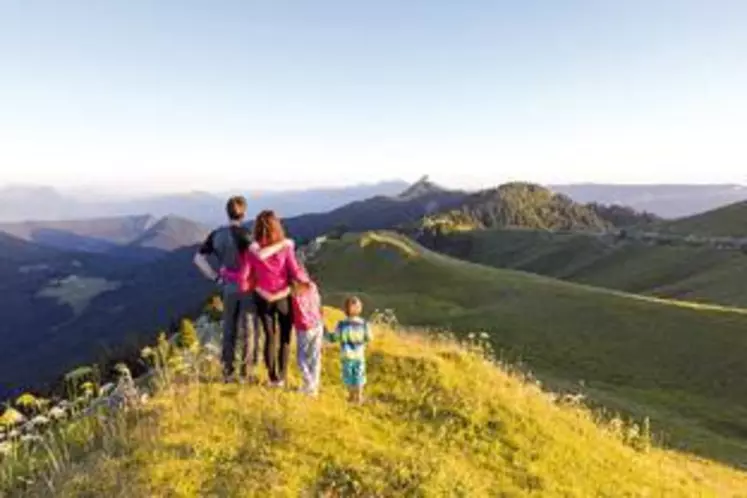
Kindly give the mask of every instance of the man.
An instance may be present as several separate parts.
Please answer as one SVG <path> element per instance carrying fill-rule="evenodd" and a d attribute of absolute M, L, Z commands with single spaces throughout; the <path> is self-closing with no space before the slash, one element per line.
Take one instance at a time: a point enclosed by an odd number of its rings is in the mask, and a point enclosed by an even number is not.
<path fill-rule="evenodd" d="M 222 287 L 222 297 L 224 305 L 223 318 L 224 323 L 222 357 L 224 376 L 227 382 L 233 380 L 235 374 L 236 350 L 237 344 L 240 340 L 242 345 L 239 376 L 253 380 L 258 359 L 258 329 L 255 322 L 254 303 L 251 293 L 241 291 L 236 283 L 224 282 L 208 260 L 208 256 L 214 256 L 221 267 L 231 270 L 239 269 L 239 255 L 251 244 L 251 231 L 243 225 L 247 207 L 244 197 L 237 196 L 229 199 L 226 204 L 226 211 L 229 221 L 228 225 L 219 228 L 211 232 L 194 257 L 194 263 L 204 276 Z"/>

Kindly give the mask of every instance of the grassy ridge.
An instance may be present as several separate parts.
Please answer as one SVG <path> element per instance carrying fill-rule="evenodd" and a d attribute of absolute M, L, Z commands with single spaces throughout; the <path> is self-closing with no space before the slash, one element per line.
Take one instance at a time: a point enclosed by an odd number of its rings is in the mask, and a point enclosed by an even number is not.
<path fill-rule="evenodd" d="M 743 292 L 743 283 L 747 275 L 747 255 L 740 252 L 701 247 L 649 245 L 637 242 L 613 242 L 588 234 L 565 234 L 528 230 L 486 230 L 449 234 L 438 241 L 438 250 L 459 258 L 491 266 L 521 270 L 586 284 L 631 292 L 685 300 L 718 303 L 732 306 L 747 307 L 747 293 Z"/>
<path fill-rule="evenodd" d="M 737 310 L 688 307 L 563 282 L 539 276 L 477 265 L 433 253 L 399 236 L 388 234 L 373 239 L 369 236 L 352 236 L 328 244 L 318 255 L 315 268 L 326 292 L 336 299 L 349 292 L 359 292 L 370 307 L 393 308 L 404 323 L 444 328 L 460 333 L 487 331 L 498 354 L 513 359 L 520 358 L 545 377 L 566 385 L 582 381 L 607 404 L 635 413 L 652 415 L 656 427 L 666 431 L 674 445 L 747 466 L 747 385 L 742 380 L 747 377 L 747 314 Z M 416 254 L 400 249 L 405 242 Z"/>
<path fill-rule="evenodd" d="M 747 237 L 747 202 L 741 202 L 732 204 L 700 214 L 666 223 L 662 225 L 663 229 L 674 232 L 707 236 L 742 237 Z"/>
<path fill-rule="evenodd" d="M 620 431 L 613 425 L 598 425 L 587 410 L 556 404 L 533 383 L 528 383 L 452 343 L 377 329 L 376 339 L 368 353 L 370 373 L 369 402 L 360 409 L 347 406 L 338 378 L 339 362 L 336 350 L 325 353 L 322 397 L 314 400 L 293 393 L 250 387 L 204 383 L 186 385 L 161 393 L 150 407 L 132 418 L 129 429 L 54 481 L 55 496 L 159 496 L 182 497 L 209 496 L 446 496 L 566 497 L 615 496 L 730 497 L 745 496 L 747 474 L 673 452 L 654 449 L 639 451 L 623 443 Z"/>

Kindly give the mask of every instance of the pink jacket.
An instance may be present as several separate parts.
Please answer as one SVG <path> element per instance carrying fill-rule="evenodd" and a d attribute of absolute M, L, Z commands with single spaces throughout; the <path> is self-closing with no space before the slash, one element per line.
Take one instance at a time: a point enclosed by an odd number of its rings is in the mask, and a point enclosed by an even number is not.
<path fill-rule="evenodd" d="M 322 324 L 321 298 L 317 286 L 312 282 L 310 282 L 310 289 L 306 292 L 300 295 L 296 295 L 292 298 L 294 323 L 295 328 L 299 332 L 305 332 L 314 329 Z"/>
<path fill-rule="evenodd" d="M 262 297 L 268 301 L 276 301 L 286 297 L 291 293 L 290 285 L 292 280 L 308 281 L 308 277 L 301 268 L 295 256 L 295 247 L 293 241 L 288 238 L 272 245 L 262 248 L 255 242 L 251 244 L 248 251 L 241 256 L 240 267 L 238 271 L 226 269 L 221 269 L 221 276 L 228 280 L 238 282 L 240 290 L 244 291 L 253 289 Z"/>

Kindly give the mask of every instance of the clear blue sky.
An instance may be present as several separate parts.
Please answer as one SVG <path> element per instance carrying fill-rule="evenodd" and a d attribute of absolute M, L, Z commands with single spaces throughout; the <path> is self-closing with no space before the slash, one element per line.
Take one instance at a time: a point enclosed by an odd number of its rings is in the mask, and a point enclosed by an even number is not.
<path fill-rule="evenodd" d="M 337 1 L 7 0 L 0 2 L 0 183 L 40 183 L 60 186 L 103 185 L 125 190 L 225 189 L 237 185 L 278 188 L 417 177 L 429 172 L 435 180 L 470 187 L 517 178 L 541 182 L 747 182 L 747 2 L 739 0 L 633 0 Z"/>

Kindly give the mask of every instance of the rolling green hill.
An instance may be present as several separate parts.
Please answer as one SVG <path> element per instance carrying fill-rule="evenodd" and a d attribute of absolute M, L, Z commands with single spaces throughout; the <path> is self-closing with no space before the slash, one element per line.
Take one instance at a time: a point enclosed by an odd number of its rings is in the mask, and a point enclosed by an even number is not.
<path fill-rule="evenodd" d="M 63 464 L 61 472 L 31 488 L 27 496 L 48 496 L 51 489 L 59 497 L 100 496 L 240 497 L 249 496 L 415 496 L 591 497 L 595 496 L 740 497 L 747 488 L 747 473 L 680 453 L 650 447 L 645 436 L 618 422 L 601 423 L 587 410 L 560 402 L 519 375 L 513 374 L 450 342 L 416 334 L 398 334 L 378 325 L 375 339 L 368 351 L 369 374 L 368 401 L 363 407 L 349 407 L 339 381 L 339 356 L 335 350 L 324 354 L 323 394 L 315 400 L 291 392 L 190 380 L 158 393 L 153 403 L 121 422 L 115 421 L 81 458 Z"/>
<path fill-rule="evenodd" d="M 403 323 L 452 330 L 456 333 L 487 332 L 497 355 L 513 360 L 520 359 L 549 382 L 565 386 L 583 383 L 592 397 L 608 406 L 640 415 L 650 415 L 656 426 L 666 431 L 670 444 L 747 466 L 747 385 L 743 381 L 747 376 L 747 311 L 665 301 L 573 284 L 536 275 L 473 264 L 434 253 L 398 235 L 374 233 L 328 242 L 318 254 L 313 265 L 327 294 L 335 301 L 350 292 L 360 293 L 369 308 L 393 308 Z"/>
<path fill-rule="evenodd" d="M 747 201 L 732 204 L 700 214 L 665 223 L 660 227 L 664 230 L 689 235 L 694 235 L 720 237 L 747 237 Z"/>
<path fill-rule="evenodd" d="M 485 230 L 481 231 L 455 232 L 421 239 L 427 246 L 454 257 L 501 268 L 515 269 L 596 286 L 667 298 L 727 305 L 747 308 L 747 297 L 743 283 L 747 277 L 747 255 L 737 250 L 722 250 L 706 245 L 695 247 L 687 245 L 659 245 L 630 240 L 619 240 L 615 236 L 575 233 L 555 233 L 533 230 Z"/>

